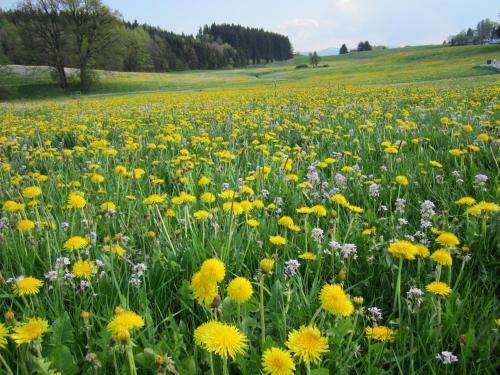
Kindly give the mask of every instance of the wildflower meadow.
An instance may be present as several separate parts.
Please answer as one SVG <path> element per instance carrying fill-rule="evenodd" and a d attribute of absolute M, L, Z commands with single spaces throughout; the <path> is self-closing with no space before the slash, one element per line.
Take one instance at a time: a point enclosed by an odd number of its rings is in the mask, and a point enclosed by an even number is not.
<path fill-rule="evenodd" d="M 494 79 L 456 84 L 443 82 L 412 85 L 367 85 L 361 86 L 278 84 L 243 88 L 4 103 L 0 105 L 0 374 L 271 374 L 495 374 L 498 368 L 500 314 L 498 297 L 499 253 L 499 85 Z"/>

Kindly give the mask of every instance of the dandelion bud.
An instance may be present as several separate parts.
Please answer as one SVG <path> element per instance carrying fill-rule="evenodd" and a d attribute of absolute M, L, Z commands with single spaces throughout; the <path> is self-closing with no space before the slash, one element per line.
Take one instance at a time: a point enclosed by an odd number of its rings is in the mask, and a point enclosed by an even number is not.
<path fill-rule="evenodd" d="M 342 282 L 346 280 L 346 275 L 345 271 L 340 271 L 337 276 L 337 279 Z"/>
<path fill-rule="evenodd" d="M 148 237 L 152 239 L 156 237 L 156 233 L 153 231 L 149 231 L 147 234 Z"/>
<path fill-rule="evenodd" d="M 83 311 L 80 313 L 80 317 L 84 320 L 88 320 L 89 319 L 89 315 L 90 315 L 87 311 Z"/>
<path fill-rule="evenodd" d="M 123 312 L 124 310 L 120 305 L 118 306 L 114 309 L 115 314 L 119 314 Z"/>
<path fill-rule="evenodd" d="M 213 309 L 217 309 L 220 306 L 222 301 L 220 296 L 218 295 L 217 295 L 212 302 L 210 306 L 212 310 Z"/>
<path fill-rule="evenodd" d="M 360 306 L 363 304 L 364 300 L 364 298 L 360 296 L 357 296 L 352 299 L 352 300 L 355 305 Z"/>
<path fill-rule="evenodd" d="M 5 312 L 4 316 L 6 321 L 10 321 L 14 320 L 15 316 L 14 312 L 13 312 L 9 310 L 10 311 Z"/>
<path fill-rule="evenodd" d="M 156 355 L 155 358 L 155 362 L 158 366 L 162 366 L 165 362 L 165 361 L 164 357 L 160 355 Z"/>

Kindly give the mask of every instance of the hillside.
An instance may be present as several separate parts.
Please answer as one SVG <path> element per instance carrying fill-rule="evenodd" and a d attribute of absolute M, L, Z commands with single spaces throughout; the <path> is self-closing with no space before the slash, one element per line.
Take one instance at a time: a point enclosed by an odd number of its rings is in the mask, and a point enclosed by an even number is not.
<path fill-rule="evenodd" d="M 320 64 L 328 66 L 318 68 L 296 69 L 296 65 L 307 63 L 307 56 L 298 56 L 291 60 L 246 68 L 211 71 L 189 71 L 170 73 L 151 73 L 99 72 L 100 81 L 90 94 L 123 93 L 141 91 L 162 91 L 201 90 L 228 87 L 235 88 L 253 87 L 262 85 L 309 86 L 368 84 L 390 84 L 462 78 L 476 76 L 489 76 L 488 79 L 497 80 L 500 76 L 490 70 L 476 69 L 473 65 L 483 63 L 488 59 L 500 57 L 500 45 L 479 45 L 454 47 L 442 46 L 423 46 L 371 51 L 323 57 Z M 49 71 L 45 68 L 34 69 L 32 74 L 14 74 L 11 69 L 4 67 L 0 73 L 0 99 L 53 97 L 65 94 L 51 82 Z M 73 91 L 78 90 L 75 85 Z"/>

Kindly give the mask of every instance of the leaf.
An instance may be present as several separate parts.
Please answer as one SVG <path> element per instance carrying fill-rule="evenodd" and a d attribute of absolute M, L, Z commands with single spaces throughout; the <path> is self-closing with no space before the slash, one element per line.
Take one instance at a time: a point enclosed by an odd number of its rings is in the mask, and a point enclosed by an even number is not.
<path fill-rule="evenodd" d="M 74 343 L 73 334 L 73 328 L 69 316 L 67 312 L 66 312 L 54 321 L 50 329 L 52 333 L 50 340 L 50 344 L 55 347 L 62 345 L 66 345 L 70 346 Z"/>
<path fill-rule="evenodd" d="M 179 361 L 177 369 L 178 370 L 180 374 L 194 374 L 198 373 L 198 370 L 196 366 L 196 363 L 193 356 L 189 356 Z"/>
<path fill-rule="evenodd" d="M 53 375 L 54 371 L 51 367 L 51 363 L 47 360 L 44 358 L 37 357 L 32 355 L 29 355 L 28 359 L 29 358 L 31 363 L 33 367 L 34 373 L 40 375 Z"/>
<path fill-rule="evenodd" d="M 79 369 L 75 362 L 70 350 L 67 346 L 63 345 L 59 345 L 54 347 L 51 353 L 51 359 L 53 367 L 54 367 L 64 375 L 72 375 L 78 373 Z"/>
<path fill-rule="evenodd" d="M 320 369 L 315 369 L 311 370 L 311 375 L 329 375 L 329 370 L 326 368 L 318 368 Z"/>

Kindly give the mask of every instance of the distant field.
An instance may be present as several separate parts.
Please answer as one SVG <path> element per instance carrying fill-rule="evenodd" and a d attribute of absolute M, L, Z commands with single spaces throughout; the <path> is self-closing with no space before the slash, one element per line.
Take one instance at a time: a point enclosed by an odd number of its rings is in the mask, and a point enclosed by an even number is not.
<path fill-rule="evenodd" d="M 295 69 L 295 65 L 307 63 L 308 57 L 300 56 L 286 62 L 274 63 L 264 66 L 241 69 L 214 71 L 191 71 L 159 73 L 100 72 L 100 82 L 90 94 L 125 93 L 139 91 L 170 91 L 257 87 L 263 85 L 298 86 L 328 86 L 335 85 L 403 83 L 481 76 L 485 76 L 485 80 L 497 80 L 500 76 L 490 70 L 474 68 L 473 65 L 483 63 L 488 59 L 500 57 L 500 46 L 488 45 L 475 46 L 450 47 L 442 46 L 428 46 L 410 47 L 330 56 L 322 58 L 320 65 L 329 65 L 321 68 Z M 0 99 L 57 97 L 65 95 L 51 80 L 49 72 L 43 68 L 36 69 L 32 74 L 16 74 L 3 67 L 0 71 Z"/>

